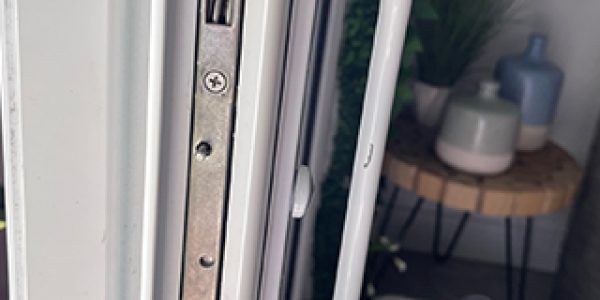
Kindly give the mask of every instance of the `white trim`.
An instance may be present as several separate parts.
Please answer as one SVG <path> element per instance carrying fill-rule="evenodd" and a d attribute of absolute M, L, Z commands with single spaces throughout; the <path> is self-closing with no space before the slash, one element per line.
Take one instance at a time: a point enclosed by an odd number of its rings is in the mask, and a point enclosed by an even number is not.
<path fill-rule="evenodd" d="M 274 130 L 276 126 L 276 116 L 281 85 L 285 29 L 287 23 L 288 1 L 276 0 L 245 1 L 242 35 L 237 107 L 231 169 L 230 195 L 228 206 L 222 279 L 221 300 L 256 299 L 265 223 L 267 217 L 266 210 L 272 166 L 272 157 L 274 145 Z"/>
<path fill-rule="evenodd" d="M 107 238 L 106 282 L 106 299 L 140 299 L 142 230 L 144 198 L 144 178 L 146 142 L 146 126 L 148 95 L 148 62 L 150 30 L 150 1 L 112 1 L 108 8 L 108 34 L 107 115 L 107 193 L 106 234 Z"/>
<path fill-rule="evenodd" d="M 156 248 L 155 283 L 155 299 L 162 299 L 166 300 L 179 299 L 181 280 L 185 209 L 186 208 L 189 155 L 190 150 L 191 118 L 190 106 L 192 108 L 195 57 L 196 27 L 198 2 L 185 0 L 168 0 L 167 5 L 167 16 L 165 46 L 164 101 L 169 104 L 163 106 L 161 168 L 161 178 L 158 222 L 159 226 Z"/>
<path fill-rule="evenodd" d="M 23 149 L 23 130 L 21 98 L 21 85 L 18 16 L 17 0 L 4 0 L 0 6 L 0 14 L 3 18 L 0 34 L 2 38 L 3 57 L 2 80 L 2 125 L 3 149 L 5 164 L 5 183 L 7 230 L 9 285 L 10 299 L 17 300 L 28 299 L 28 289 L 26 255 L 27 251 L 26 244 L 26 232 L 25 209 Z"/>
<path fill-rule="evenodd" d="M 286 281 L 282 277 L 283 273 L 290 219 L 290 213 L 293 199 L 292 194 L 297 165 L 298 147 L 300 137 L 302 117 L 304 109 L 306 85 L 314 24 L 316 4 L 316 0 L 304 0 L 293 3 L 288 51 L 287 64 L 278 136 L 273 186 L 266 244 L 264 265 L 262 277 L 261 298 L 267 300 L 278 299 L 281 292 L 282 283 Z"/>
<path fill-rule="evenodd" d="M 148 75 L 148 100 L 145 167 L 144 191 L 143 227 L 142 236 L 141 291 L 140 298 L 144 300 L 153 300 L 153 295 L 157 226 L 157 215 L 159 194 L 160 172 L 160 151 L 162 116 L 162 104 L 164 56 L 164 51 L 166 4 L 165 0 L 152 0 L 151 5 L 150 32 L 150 45 Z"/>
<path fill-rule="evenodd" d="M 343 24 L 346 6 L 346 0 L 332 0 L 327 18 L 327 25 L 324 49 L 317 101 L 316 113 L 310 155 L 309 166 L 314 177 L 315 191 L 312 201 L 303 220 L 299 235 L 299 248 L 296 257 L 292 287 L 291 300 L 310 299 L 313 244 L 316 213 L 320 205 L 320 189 L 331 160 L 331 150 L 336 127 L 337 115 L 334 107 L 337 100 L 337 70 L 343 31 Z"/>

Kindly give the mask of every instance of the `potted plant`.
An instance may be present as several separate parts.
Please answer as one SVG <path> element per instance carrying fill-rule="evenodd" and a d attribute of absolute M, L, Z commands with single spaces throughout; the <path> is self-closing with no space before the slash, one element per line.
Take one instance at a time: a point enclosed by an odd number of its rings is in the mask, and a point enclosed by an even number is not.
<path fill-rule="evenodd" d="M 417 57 L 417 78 L 413 86 L 417 118 L 421 124 L 430 127 L 435 127 L 438 123 L 444 108 L 447 97 L 452 87 L 463 74 L 468 66 L 480 55 L 483 48 L 490 39 L 497 32 L 498 26 L 511 6 L 512 1 L 484 0 L 430 0 L 431 4 L 438 18 L 421 20 L 415 23 L 415 29 L 421 40 L 422 48 Z"/>

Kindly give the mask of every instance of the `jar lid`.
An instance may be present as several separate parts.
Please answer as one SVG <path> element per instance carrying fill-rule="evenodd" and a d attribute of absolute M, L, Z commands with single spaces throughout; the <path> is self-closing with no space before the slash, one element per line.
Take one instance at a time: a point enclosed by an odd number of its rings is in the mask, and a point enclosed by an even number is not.
<path fill-rule="evenodd" d="M 519 114 L 519 109 L 516 105 L 501 98 L 498 94 L 500 87 L 498 82 L 489 80 L 481 82 L 479 91 L 476 96 L 468 97 L 458 97 L 451 99 L 450 106 L 458 106 L 462 109 L 479 113 L 485 116 L 507 117 L 511 118 Z"/>

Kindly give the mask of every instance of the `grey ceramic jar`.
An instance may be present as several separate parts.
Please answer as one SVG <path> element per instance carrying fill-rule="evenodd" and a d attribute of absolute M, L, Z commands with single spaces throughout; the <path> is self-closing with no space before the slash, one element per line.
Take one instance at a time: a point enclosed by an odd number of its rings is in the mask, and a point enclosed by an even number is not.
<path fill-rule="evenodd" d="M 561 91 L 563 80 L 563 72 L 545 57 L 545 52 L 547 45 L 547 39 L 541 34 L 532 34 L 529 39 L 529 43 L 526 49 L 522 54 L 507 56 L 499 60 L 495 72 L 496 79 L 501 83 L 500 96 L 520 105 L 522 113 L 522 124 L 517 149 L 522 150 L 536 150 L 542 148 L 546 143 L 550 125 L 553 120 L 558 99 Z"/>
<path fill-rule="evenodd" d="M 436 151 L 441 160 L 449 165 L 466 172 L 484 175 L 490 175 L 500 173 L 509 168 L 514 156 L 516 140 L 518 136 L 520 123 L 520 108 L 513 103 L 504 100 L 498 97 L 499 84 L 493 81 L 481 82 L 479 94 L 472 97 L 455 97 L 450 99 L 444 120 L 436 142 Z"/>

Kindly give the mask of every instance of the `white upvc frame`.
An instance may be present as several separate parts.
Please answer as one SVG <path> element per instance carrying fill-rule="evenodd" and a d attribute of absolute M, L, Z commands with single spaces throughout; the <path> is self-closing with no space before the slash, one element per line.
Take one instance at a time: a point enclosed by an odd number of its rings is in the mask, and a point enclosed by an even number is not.
<path fill-rule="evenodd" d="M 146 145 L 144 173 L 144 193 L 142 235 L 140 299 L 154 300 L 154 288 L 157 230 L 157 223 L 159 203 L 160 169 L 163 104 L 163 90 L 166 16 L 166 0 L 151 0 L 150 11 L 150 22 L 147 95 L 148 101 L 146 123 Z"/>
<path fill-rule="evenodd" d="M 311 281 L 313 245 L 316 214 L 320 205 L 320 194 L 321 184 L 325 177 L 328 169 L 336 126 L 337 119 L 335 110 L 338 92 L 337 76 L 343 29 L 343 24 L 346 7 L 346 0 L 332 0 L 329 9 L 329 14 L 327 15 L 325 41 L 317 98 L 314 126 L 310 156 L 309 166 L 314 175 L 315 188 L 313 199 L 303 219 L 299 234 L 300 241 L 294 268 L 295 272 L 292 283 L 291 300 L 298 300 L 310 298 L 312 289 Z"/>
<path fill-rule="evenodd" d="M 10 299 L 17 300 L 28 299 L 28 284 L 26 250 L 25 192 L 24 183 L 23 156 L 23 129 L 20 82 L 21 77 L 19 43 L 19 22 L 17 4 L 17 0 L 9 0 L 0 2 L 0 14 L 1 18 L 0 31 L 1 44 L 0 46 L 2 78 L 0 82 L 2 106 L 2 126 L 5 187 L 5 197 L 12 200 L 6 202 L 6 213 L 7 223 L 11 225 L 7 227 L 7 244 Z"/>
<path fill-rule="evenodd" d="M 104 265 L 103 269 L 89 269 L 106 273 L 106 284 L 100 280 L 95 284 L 93 298 L 108 295 L 138 298 L 143 283 L 143 298 L 153 294 L 164 299 L 172 299 L 179 292 L 175 284 L 178 280 L 181 258 L 174 255 L 181 246 L 183 211 L 187 157 L 188 141 L 185 132 L 189 132 L 189 106 L 191 102 L 194 35 L 185 34 L 195 31 L 195 10 L 179 1 L 177 5 L 167 4 L 167 29 L 187 36 L 176 39 L 184 55 L 170 55 L 171 51 L 166 51 L 167 69 L 189 66 L 177 73 L 178 79 L 162 89 L 160 69 L 152 68 L 151 76 L 141 81 L 139 76 L 148 74 L 143 65 L 129 65 L 129 61 L 144 60 L 151 45 L 144 42 L 152 35 L 149 24 L 153 23 L 163 32 L 164 10 L 152 19 L 147 9 L 136 10 L 136 19 L 126 24 L 112 12 L 125 13 L 133 8 L 118 1 L 108 1 L 107 11 L 101 11 L 103 22 L 116 21 L 105 27 L 109 35 L 90 35 L 90 40 L 106 42 L 101 50 L 109 52 L 106 59 L 105 72 L 110 78 L 101 93 L 111 113 L 124 114 L 121 105 L 132 103 L 128 108 L 143 112 L 146 104 L 137 102 L 138 97 L 152 97 L 152 109 L 148 120 L 140 119 L 128 120 L 128 116 L 110 117 L 106 121 L 119 123 L 108 126 L 108 132 L 120 134 L 118 138 L 108 137 L 109 148 L 108 155 L 119 155 L 113 167 L 113 156 L 107 169 L 97 170 L 106 176 L 108 185 L 106 209 L 98 211 L 98 218 L 106 218 L 107 257 L 96 257 L 94 265 Z M 240 97 L 236 125 L 236 144 L 233 155 L 235 166 L 232 171 L 232 185 L 229 229 L 239 226 L 245 230 L 230 230 L 227 237 L 230 241 L 225 251 L 230 254 L 225 262 L 223 282 L 232 288 L 225 291 L 234 295 L 232 299 L 244 299 L 256 293 L 260 260 L 273 147 L 273 139 L 281 78 L 285 29 L 287 25 L 288 1 L 270 0 L 247 3 L 243 39 L 247 41 L 242 52 L 239 92 Z M 27 299 L 28 286 L 25 213 L 22 116 L 19 79 L 19 43 L 17 0 L 2 1 L 2 24 L 5 71 L 3 77 L 8 79 L 3 86 L 4 142 L 7 171 L 8 210 L 11 293 L 14 299 Z M 175 107 L 161 113 L 168 114 L 169 128 L 162 128 L 164 148 L 170 141 L 168 157 L 160 159 L 163 169 L 168 171 L 160 183 L 160 208 L 167 208 L 165 223 L 155 223 L 157 183 L 146 185 L 146 239 L 143 247 L 140 241 L 141 209 L 143 190 L 137 182 L 143 165 L 138 164 L 146 149 L 139 146 L 146 144 L 155 151 L 159 148 L 160 137 L 157 125 L 162 124 L 159 103 L 163 93 Z M 139 260 L 141 249 L 154 246 L 155 227 L 158 229 L 158 242 L 175 242 L 154 251 L 147 251 L 145 263 Z M 148 183 L 155 180 L 157 161 L 155 153 L 148 158 Z M 135 82 L 128 86 L 113 79 L 128 73 L 117 70 L 134 72 Z M 160 33 L 150 60 L 161 65 Z M 119 140 L 125 131 L 135 134 L 134 141 Z M 185 11 L 185 20 L 178 24 L 173 16 Z M 79 6 L 67 11 L 72 17 L 79 12 Z M 137 179 L 123 182 L 117 180 L 130 175 Z M 136 50 L 135 60 L 123 51 Z M 117 211 L 123 211 L 118 220 L 110 218 Z M 148 90 L 148 79 L 153 83 L 161 85 Z M 142 284 L 139 266 L 143 269 L 145 279 Z M 169 280 L 158 290 L 159 280 Z M 175 199 L 173 206 L 163 203 Z M 122 279 L 118 287 L 111 282 Z M 106 123 L 97 123 L 98 127 L 105 127 Z M 53 143 L 54 150 L 62 146 Z M 135 39 L 128 39 L 128 34 L 134 35 Z M 115 278 L 110 274 L 123 274 Z M 121 127 L 131 125 L 136 129 Z M 145 132 L 150 139 L 144 140 Z M 157 262 L 149 263 L 151 257 Z M 156 291 L 149 290 L 153 284 Z M 128 88 L 132 91 L 119 90 Z"/>
<path fill-rule="evenodd" d="M 236 119 L 224 255 L 221 299 L 227 300 L 256 298 L 258 294 L 258 275 L 260 270 L 272 168 L 275 132 L 281 84 L 289 1 L 275 0 L 245 1 Z M 145 124 L 147 158 L 145 172 L 144 202 L 136 198 L 132 200 L 130 208 L 139 208 L 138 204 L 143 203 L 146 209 L 144 216 L 144 243 L 134 242 L 120 254 L 120 244 L 110 241 L 112 232 L 121 228 L 111 226 L 110 211 L 99 212 L 99 216 L 107 220 L 94 220 L 94 239 L 103 227 L 109 235 L 109 250 L 97 251 L 108 256 L 97 257 L 94 266 L 95 275 L 106 271 L 107 277 L 93 284 L 94 297 L 112 296 L 110 273 L 120 271 L 104 264 L 111 264 L 111 255 L 129 255 L 144 252 L 144 259 L 138 262 L 143 275 L 127 277 L 126 294 L 148 299 L 154 296 L 169 300 L 178 290 L 173 279 L 181 261 L 175 254 L 181 247 L 181 236 L 169 237 L 169 233 L 183 232 L 183 208 L 185 189 L 181 182 L 158 177 L 158 170 L 169 161 L 178 161 L 178 167 L 173 171 L 177 179 L 185 178 L 185 163 L 181 161 L 181 153 L 187 153 L 187 141 L 176 147 L 178 158 L 159 158 L 162 137 L 185 125 L 187 118 L 168 129 L 162 128 L 164 113 L 161 108 L 166 93 L 172 93 L 180 101 L 171 116 L 185 115 L 187 101 L 191 102 L 191 81 L 185 81 L 193 77 L 189 68 L 180 73 L 181 81 L 172 84 L 184 88 L 179 93 L 163 86 L 164 40 L 165 24 L 169 25 L 166 0 L 153 0 L 148 19 L 147 28 L 149 43 L 139 51 L 149 50 L 148 73 L 145 92 L 136 95 L 149 100 L 150 109 Z M 2 104 L 7 203 L 9 268 L 11 299 L 28 299 L 30 290 L 28 269 L 26 196 L 24 150 L 24 127 L 21 92 L 18 0 L 5 0 L 0 5 L 3 60 Z M 156 231 L 163 225 L 156 222 L 164 194 L 179 199 L 167 214 L 171 218 L 166 229 Z M 175 62 L 185 65 L 193 60 L 193 42 L 183 37 L 182 41 L 186 55 Z M 108 76 L 119 61 L 103 57 L 101 62 L 110 65 L 96 68 L 99 74 Z M 108 45 L 104 30 L 90 32 L 98 35 L 87 41 L 92 45 Z M 110 81 L 103 77 L 101 97 L 107 104 L 112 95 Z M 99 192 L 93 200 L 104 199 L 106 208 L 118 208 L 121 202 L 110 203 L 111 190 L 106 195 Z M 369 227 L 372 208 L 360 212 L 359 223 Z M 174 246 L 158 250 L 155 239 L 175 242 Z M 117 169 L 105 168 L 97 160 L 93 166 L 107 176 Z M 111 127 L 94 133 L 111 142 L 104 134 L 123 129 Z M 362 162 L 367 152 L 359 147 L 357 161 Z M 102 25 L 108 24 L 110 19 L 107 15 L 94 15 L 102 20 Z M 94 159 L 113 152 L 106 150 L 95 152 Z M 158 281 L 169 278 L 169 282 L 158 291 Z M 364 228 L 357 249 L 364 249 Z M 98 185 L 114 188 L 107 178 Z M 192 12 L 184 19 L 190 24 L 195 22 Z M 112 34 L 120 30 L 108 26 L 103 29 Z M 363 271 L 358 264 L 347 273 Z M 338 22 L 344 13 L 338 12 L 333 21 Z M 133 228 L 129 230 L 132 237 L 140 237 Z M 34 292 L 40 294 L 39 276 Z M 362 250 L 352 257 L 365 258 Z M 128 225 L 141 225 L 134 218 Z M 338 55 L 332 50 L 329 62 Z M 126 100 L 127 92 L 115 101 Z M 374 152 L 373 165 L 380 159 Z M 86 239 L 87 247 L 91 247 L 92 238 Z M 172 140 L 183 141 L 183 134 Z M 86 149 L 77 144 L 76 152 Z M 79 214 L 80 210 L 74 209 L 68 213 Z M 98 53 L 111 52 L 103 47 Z M 372 187 L 366 187 L 367 195 L 372 192 Z M 139 185 L 127 187 L 139 191 Z M 103 246 L 104 240 L 99 238 L 98 245 Z M 355 283 L 357 275 L 347 282 Z M 343 249 L 356 248 L 346 245 Z M 85 206 L 88 210 L 97 206 Z M 53 219 L 59 214 L 53 211 Z M 72 225 L 67 221 L 62 226 Z M 105 11 L 110 16 L 110 8 Z M 332 46 L 337 46 L 334 38 Z"/>
<path fill-rule="evenodd" d="M 108 52 L 109 10 L 108 2 L 86 0 L 75 3 L 68 1 L 43 2 L 28 0 L 2 1 L 4 63 L 3 74 L 4 156 L 6 160 L 8 232 L 9 239 L 10 291 L 12 299 L 47 298 L 106 298 L 107 227 L 108 161 L 108 137 L 107 114 L 109 103 L 108 80 Z"/>
<path fill-rule="evenodd" d="M 279 122 L 270 209 L 268 217 L 270 222 L 267 230 L 261 286 L 261 300 L 277 300 L 281 295 L 283 286 L 286 281 L 282 276 L 289 276 L 284 271 L 287 251 L 292 214 L 294 182 L 298 165 L 299 146 L 306 96 L 310 57 L 311 55 L 316 7 L 316 0 L 307 0 L 303 1 L 293 1 L 287 49 L 287 58 L 280 117 Z"/>
<path fill-rule="evenodd" d="M 108 17 L 109 21 L 108 37 L 109 59 L 107 63 L 108 77 L 107 121 L 109 134 L 106 146 L 108 150 L 107 184 L 106 243 L 107 250 L 106 265 L 106 297 L 112 299 L 132 299 L 140 297 L 141 275 L 139 271 L 141 267 L 142 228 L 144 197 L 144 171 L 146 143 L 148 80 L 148 65 L 150 9 L 150 3 L 142 2 L 111 1 L 109 7 Z"/>
<path fill-rule="evenodd" d="M 245 1 L 238 83 L 235 129 L 231 168 L 231 176 L 221 286 L 226 287 L 221 290 L 221 300 L 252 299 L 257 297 L 258 282 L 262 253 L 262 246 L 267 216 L 266 211 L 271 180 L 274 140 L 283 66 L 283 56 L 285 48 L 285 35 L 287 24 L 289 1 L 275 0 L 262 0 L 258 1 Z"/>
<path fill-rule="evenodd" d="M 348 200 L 348 206 L 345 219 L 333 300 L 359 299 L 361 291 L 372 222 L 378 185 L 385 148 L 397 79 L 411 7 L 412 0 L 381 0 L 375 33 L 359 133 Z"/>
<path fill-rule="evenodd" d="M 80 299 L 85 295 L 90 298 L 135 299 L 140 297 L 141 235 L 146 114 L 145 114 L 148 92 L 149 6 L 143 2 L 103 1 L 90 1 L 99 10 L 62 1 L 49 4 L 57 6 L 41 18 L 31 18 L 39 11 L 45 11 L 49 7 L 39 7 L 37 11 L 31 1 L 8 1 L 0 3 L 3 57 L 3 79 L 2 90 L 4 154 L 7 179 L 6 183 L 8 228 L 9 276 L 11 299 L 27 299 L 43 293 L 49 298 Z M 32 143 L 47 135 L 46 127 L 63 129 L 67 132 L 80 132 L 77 128 L 97 128 L 87 136 L 96 141 L 90 145 L 84 140 L 75 140 L 82 135 L 57 134 L 63 141 L 43 145 L 53 153 L 66 153 L 58 159 L 64 168 L 49 168 L 47 163 L 31 164 L 36 157 Z M 63 253 L 73 251 L 74 255 L 64 259 L 63 268 L 55 268 L 39 259 L 42 248 L 26 249 L 25 244 L 32 240 L 39 245 L 42 238 L 59 234 L 70 242 L 51 244 L 47 247 L 54 251 L 61 249 Z M 37 52 L 41 58 L 47 49 L 43 47 L 35 48 L 30 45 L 46 40 L 45 28 L 37 33 L 36 28 L 53 19 L 49 28 L 56 28 L 61 40 L 50 45 L 51 53 L 48 65 L 37 62 L 39 76 L 32 79 L 32 57 L 38 62 Z M 53 192 L 45 197 L 36 196 L 36 184 L 31 175 L 46 179 L 54 177 L 73 184 L 73 189 L 53 189 L 48 184 L 43 187 Z M 42 271 L 44 278 L 64 279 L 65 283 L 78 286 L 77 281 L 85 282 L 87 289 L 76 288 L 68 290 L 44 287 L 39 275 L 33 285 L 29 279 Z M 28 65 L 26 94 L 39 94 L 41 89 L 48 90 L 42 103 L 21 97 L 21 64 Z M 64 213 L 53 210 L 47 218 L 31 217 L 31 213 L 40 210 L 41 205 L 53 201 Z M 56 82 L 47 79 L 51 76 L 52 60 L 63 62 L 65 69 L 57 68 L 54 77 L 71 79 L 80 75 L 84 80 L 67 80 Z M 79 185 L 97 187 L 89 190 L 89 198 L 59 197 L 60 193 L 72 195 Z M 42 115 L 31 113 L 32 109 L 47 108 L 50 103 L 57 108 Z M 89 163 L 84 176 L 73 176 L 74 171 L 86 166 L 86 152 Z M 32 222 L 38 229 L 37 234 L 31 234 L 26 226 Z M 88 118 L 64 118 L 70 114 L 75 115 L 82 113 Z M 85 39 L 73 44 L 76 34 L 85 35 Z M 95 108 L 100 118 L 90 118 Z M 22 61 L 21 52 L 25 50 L 27 61 Z M 73 19 L 82 23 L 64 25 Z M 160 91 L 154 91 L 154 97 L 162 97 Z M 24 132 L 24 118 L 30 131 Z M 64 225 L 72 225 L 64 232 L 60 232 Z M 86 146 L 93 146 L 93 151 L 84 151 Z M 24 39 L 26 45 L 25 49 L 18 44 Z M 94 64 L 86 69 L 82 62 Z M 61 22 L 54 14 L 66 17 Z M 74 96 L 62 94 L 69 89 Z M 88 264 L 76 263 L 87 258 Z M 86 249 L 96 249 L 86 255 Z M 23 13 L 27 18 L 18 19 Z M 61 10 L 62 4 L 69 8 Z M 46 81 L 54 84 L 42 85 Z M 75 276 L 78 280 L 69 282 Z M 24 139 L 28 146 L 24 149 Z"/>
<path fill-rule="evenodd" d="M 163 108 L 161 151 L 161 175 L 159 205 L 159 227 L 157 231 L 155 278 L 154 279 L 154 295 L 156 299 L 178 299 L 180 294 L 182 265 L 185 209 L 186 205 L 191 123 L 191 114 L 190 109 L 193 104 L 193 98 L 196 32 L 198 1 L 178 0 L 167 0 L 166 39 L 164 81 L 164 89 L 163 93 L 166 104 Z"/>

